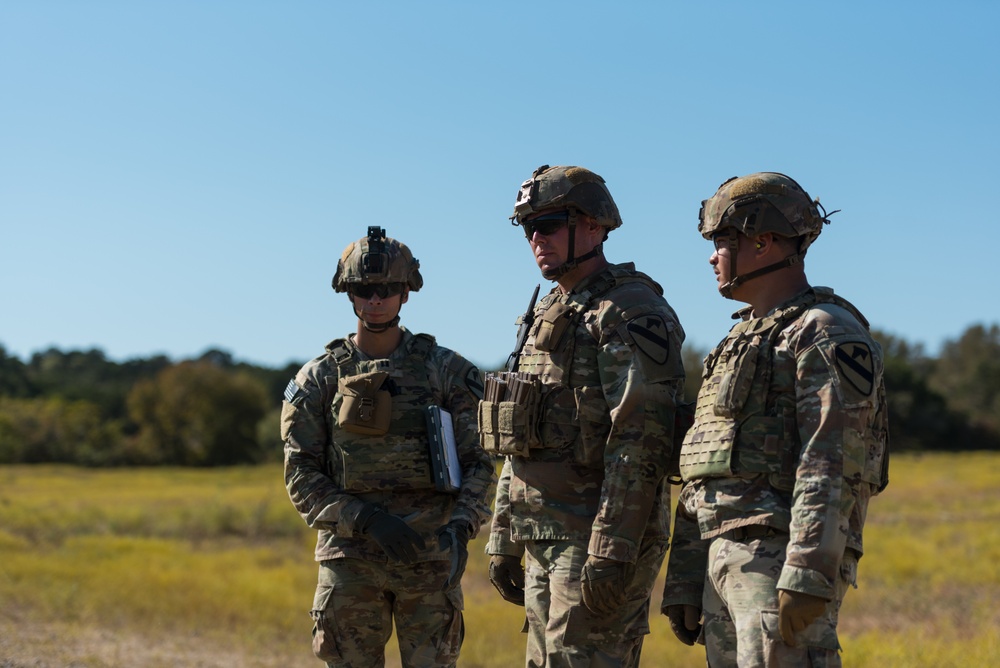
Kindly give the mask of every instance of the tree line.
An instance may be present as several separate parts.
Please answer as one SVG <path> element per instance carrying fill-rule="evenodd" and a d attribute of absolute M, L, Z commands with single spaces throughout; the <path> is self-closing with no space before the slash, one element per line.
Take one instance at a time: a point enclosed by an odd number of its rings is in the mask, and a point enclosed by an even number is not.
<path fill-rule="evenodd" d="M 175 362 L 163 356 L 117 362 L 107 359 L 101 350 L 74 351 L 44 350 L 23 361 L 11 355 L 0 344 L 0 463 L 66 463 L 90 466 L 164 465 L 213 466 L 281 461 L 279 426 L 282 390 L 300 366 L 297 362 L 277 370 L 237 361 L 226 351 L 211 349 L 196 358 Z M 971 325 L 958 339 L 947 341 L 937 357 L 929 357 L 922 347 L 881 332 L 874 333 L 884 350 L 892 450 L 951 450 L 1000 449 L 1000 326 Z M 701 361 L 706 352 L 685 346 L 686 396 L 695 397 L 701 381 Z"/>

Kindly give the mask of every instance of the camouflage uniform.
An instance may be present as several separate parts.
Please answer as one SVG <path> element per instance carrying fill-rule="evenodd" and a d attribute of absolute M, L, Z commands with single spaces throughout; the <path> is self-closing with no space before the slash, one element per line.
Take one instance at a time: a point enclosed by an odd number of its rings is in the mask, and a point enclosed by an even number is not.
<path fill-rule="evenodd" d="M 728 335 L 706 358 L 694 423 L 683 442 L 679 466 L 684 483 L 678 505 L 662 605 L 692 605 L 704 613 L 702 636 L 710 666 L 840 666 L 837 617 L 846 588 L 856 585 L 857 560 L 863 552 L 862 533 L 870 497 L 885 484 L 887 431 L 881 350 L 868 331 L 868 322 L 854 307 L 825 287 L 806 290 L 767 314 L 753 318 L 748 307 Z M 778 589 L 808 594 L 827 601 L 824 613 L 796 637 L 797 648 L 784 644 L 778 628 Z"/>
<path fill-rule="evenodd" d="M 611 266 L 587 278 L 566 295 L 554 290 L 535 307 L 535 322 L 519 359 L 519 370 L 536 375 L 540 383 L 535 441 L 525 455 L 506 458 L 498 487 L 488 554 L 520 556 L 525 553 L 525 599 L 529 632 L 527 666 L 636 666 L 643 637 L 648 631 L 648 609 L 653 583 L 665 554 L 669 533 L 669 486 L 665 478 L 671 452 L 674 407 L 682 393 L 683 373 L 680 350 L 684 334 L 660 287 L 630 264 Z M 631 571 L 627 602 L 614 617 L 597 616 L 581 603 L 580 571 L 588 554 L 628 563 Z M 539 335 L 568 317 L 562 334 L 540 346 Z M 485 401 L 480 408 L 480 429 L 490 430 L 488 415 L 492 407 Z"/>
<path fill-rule="evenodd" d="M 290 500 L 309 526 L 319 530 L 315 556 L 321 567 L 312 612 L 314 623 L 313 651 L 331 666 L 383 666 L 385 645 L 395 624 L 404 666 L 455 666 L 464 633 L 462 621 L 463 597 L 458 579 L 445 591 L 451 567 L 449 553 L 440 549 L 436 532 L 450 522 L 466 522 L 472 536 L 489 517 L 488 500 L 496 478 L 492 462 L 477 443 L 475 413 L 482 386 L 477 368 L 458 354 L 436 344 L 433 337 L 401 329 L 402 343 L 387 359 L 371 359 L 354 344 L 353 336 L 328 343 L 325 354 L 304 365 L 287 388 L 280 422 L 285 448 L 285 481 Z M 349 379 L 371 372 L 383 372 L 391 389 L 391 419 L 388 434 L 366 435 L 344 429 L 339 418 Z M 462 474 L 461 490 L 456 494 L 437 491 L 433 480 L 424 407 L 434 404 L 451 411 Z M 378 509 L 397 516 L 424 539 L 426 546 L 411 565 L 389 560 L 379 545 L 361 530 Z"/>

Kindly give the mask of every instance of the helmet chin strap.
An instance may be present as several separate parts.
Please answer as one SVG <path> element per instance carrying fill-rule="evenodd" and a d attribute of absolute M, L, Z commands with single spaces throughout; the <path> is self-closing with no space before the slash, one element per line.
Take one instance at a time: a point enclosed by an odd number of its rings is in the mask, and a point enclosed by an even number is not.
<path fill-rule="evenodd" d="M 542 273 L 543 277 L 551 281 L 555 281 L 578 266 L 583 262 L 600 255 L 603 248 L 603 243 L 599 243 L 592 249 L 578 258 L 575 257 L 575 235 L 577 216 L 577 210 L 570 206 L 567 226 L 569 231 L 568 236 L 568 256 L 566 261 L 561 265 L 553 269 L 543 270 Z"/>
<path fill-rule="evenodd" d="M 375 333 L 380 333 L 397 326 L 400 320 L 400 316 L 397 314 L 392 320 L 385 323 L 370 323 L 359 316 L 359 319 L 366 330 Z"/>
<path fill-rule="evenodd" d="M 777 262 L 758 269 L 743 275 L 737 275 L 736 259 L 738 247 L 738 234 L 734 228 L 729 228 L 728 245 L 730 252 L 730 271 L 732 278 L 719 287 L 719 291 L 725 298 L 734 299 L 733 292 L 736 288 L 753 279 L 766 274 L 798 264 L 802 261 L 805 253 L 801 252 L 795 253 Z"/>
<path fill-rule="evenodd" d="M 365 320 L 355 306 L 354 311 L 365 330 L 375 333 L 380 333 L 397 326 L 400 321 L 399 311 L 398 310 L 396 316 L 389 321 L 384 323 L 371 323 Z M 354 301 L 353 297 L 349 293 L 348 295 L 351 300 L 353 307 Z M 400 304 L 400 311 L 402 307 L 402 304 Z"/>
<path fill-rule="evenodd" d="M 747 274 L 734 277 L 733 279 L 720 286 L 720 292 L 725 298 L 734 299 L 732 292 L 736 288 L 750 280 L 765 274 L 799 264 L 803 257 L 803 253 L 797 253 L 789 256 L 780 261 L 753 271 Z"/>

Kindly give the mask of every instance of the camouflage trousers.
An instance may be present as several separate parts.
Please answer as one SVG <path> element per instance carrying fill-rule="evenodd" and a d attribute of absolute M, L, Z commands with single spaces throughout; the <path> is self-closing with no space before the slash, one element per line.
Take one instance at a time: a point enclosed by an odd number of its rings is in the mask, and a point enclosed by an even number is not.
<path fill-rule="evenodd" d="M 778 535 L 739 541 L 720 536 L 712 540 L 709 551 L 708 573 L 703 596 L 704 629 L 703 634 L 707 652 L 707 664 L 712 668 L 755 668 L 800 667 L 839 668 L 841 664 L 837 628 L 840 607 L 849 586 L 856 586 L 857 558 L 848 551 L 843 560 L 834 599 L 827 604 L 825 613 L 796 636 L 797 647 L 790 647 L 781 639 L 778 621 L 778 597 L 777 584 L 785 559 L 788 535 Z"/>
<path fill-rule="evenodd" d="M 581 572 L 588 555 L 586 541 L 553 540 L 526 542 L 525 569 L 525 604 L 528 632 L 526 662 L 527 668 L 622 668 L 638 666 L 644 637 L 649 631 L 648 619 L 651 592 L 667 548 L 666 541 L 651 541 L 642 545 L 628 592 L 628 601 L 611 617 L 596 616 L 582 603 Z"/>
<path fill-rule="evenodd" d="M 456 665 L 464 634 L 463 615 L 463 597 L 460 585 L 443 592 L 450 566 L 448 561 L 421 562 L 411 565 L 394 564 L 390 565 L 349 558 L 321 561 L 312 612 L 314 621 L 313 652 L 330 667 L 373 668 L 385 665 L 385 645 L 389 640 L 395 623 L 402 664 L 406 668 L 436 668 Z"/>

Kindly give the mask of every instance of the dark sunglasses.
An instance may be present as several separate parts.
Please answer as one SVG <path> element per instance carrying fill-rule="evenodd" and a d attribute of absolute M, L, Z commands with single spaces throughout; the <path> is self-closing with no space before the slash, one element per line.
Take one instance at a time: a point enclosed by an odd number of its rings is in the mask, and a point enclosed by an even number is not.
<path fill-rule="evenodd" d="M 370 299 L 376 294 L 382 299 L 401 294 L 405 288 L 405 283 L 382 283 L 378 284 L 361 284 L 352 286 L 350 289 L 353 295 L 364 299 Z"/>
<path fill-rule="evenodd" d="M 536 231 L 543 236 L 548 236 L 556 232 L 568 223 L 569 217 L 569 211 L 560 212 L 543 215 L 530 220 L 526 220 L 522 224 L 526 238 L 530 240 Z"/>

